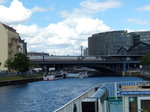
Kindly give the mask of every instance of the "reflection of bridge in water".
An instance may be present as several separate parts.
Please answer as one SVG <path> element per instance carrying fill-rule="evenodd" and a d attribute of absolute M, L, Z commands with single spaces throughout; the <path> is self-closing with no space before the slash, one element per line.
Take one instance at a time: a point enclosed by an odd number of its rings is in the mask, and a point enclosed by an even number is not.
<path fill-rule="evenodd" d="M 48 72 L 49 70 L 49 68 L 54 67 L 57 69 L 55 70 L 62 70 L 69 67 L 75 67 L 73 66 L 82 67 L 87 67 L 95 69 L 101 72 L 110 73 L 126 73 L 127 70 L 135 68 L 139 68 L 140 61 L 135 61 L 140 57 L 138 56 L 133 56 L 135 57 L 129 56 L 104 56 L 100 57 L 96 56 L 32 56 L 30 57 L 29 57 L 31 61 L 31 64 L 35 64 L 40 66 Z"/>

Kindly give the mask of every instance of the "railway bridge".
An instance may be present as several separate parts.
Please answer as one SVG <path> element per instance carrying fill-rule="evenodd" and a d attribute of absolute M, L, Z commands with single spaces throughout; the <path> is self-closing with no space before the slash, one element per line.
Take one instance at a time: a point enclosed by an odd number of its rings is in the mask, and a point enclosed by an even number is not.
<path fill-rule="evenodd" d="M 33 57 L 29 57 L 31 65 L 32 64 L 38 65 L 42 68 L 48 72 L 50 67 L 55 67 L 56 70 L 64 70 L 65 68 L 74 67 L 87 67 L 95 69 L 98 71 L 108 73 L 121 73 L 125 74 L 127 70 L 135 68 L 139 68 L 140 62 L 141 61 L 133 60 L 127 60 L 128 57 L 125 58 L 127 59 L 122 59 L 126 56 L 119 58 L 121 57 L 115 58 L 110 57 L 109 59 L 107 55 L 107 57 L 89 56 L 31 56 Z"/>

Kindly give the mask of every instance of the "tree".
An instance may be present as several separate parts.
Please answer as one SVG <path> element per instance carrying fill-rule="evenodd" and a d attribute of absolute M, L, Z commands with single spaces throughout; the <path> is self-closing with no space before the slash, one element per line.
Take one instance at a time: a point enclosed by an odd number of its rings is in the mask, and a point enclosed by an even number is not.
<path fill-rule="evenodd" d="M 13 70 L 13 60 L 9 59 L 7 59 L 5 63 L 5 66 L 6 68 L 7 66 L 9 73 L 12 68 Z"/>
<path fill-rule="evenodd" d="M 29 66 L 29 61 L 30 61 L 28 57 L 24 54 L 20 53 L 17 54 L 16 53 L 13 61 L 12 63 L 13 67 L 13 69 L 14 69 L 19 72 L 26 72 L 28 70 Z"/>
<path fill-rule="evenodd" d="M 146 55 L 141 58 L 141 64 L 144 65 L 150 65 L 150 54 Z"/>

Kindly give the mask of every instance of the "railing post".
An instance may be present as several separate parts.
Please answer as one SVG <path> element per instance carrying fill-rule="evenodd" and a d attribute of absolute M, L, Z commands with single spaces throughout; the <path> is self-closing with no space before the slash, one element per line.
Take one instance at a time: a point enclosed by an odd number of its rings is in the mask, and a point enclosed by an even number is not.
<path fill-rule="evenodd" d="M 115 99 L 117 100 L 118 95 L 117 90 L 117 83 L 114 83 L 114 87 Z"/>

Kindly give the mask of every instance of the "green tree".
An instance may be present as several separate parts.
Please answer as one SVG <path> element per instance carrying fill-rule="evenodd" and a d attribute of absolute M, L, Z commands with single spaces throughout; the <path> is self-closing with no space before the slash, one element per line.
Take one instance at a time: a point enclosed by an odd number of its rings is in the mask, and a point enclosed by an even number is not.
<path fill-rule="evenodd" d="M 20 53 L 19 53 L 17 54 L 16 54 L 12 63 L 13 67 L 13 69 L 14 69 L 19 72 L 26 72 L 28 70 L 29 66 L 29 61 L 30 61 L 28 57 L 24 54 Z"/>
<path fill-rule="evenodd" d="M 7 59 L 5 63 L 5 66 L 6 68 L 7 66 L 9 73 L 12 68 L 13 70 L 13 60 L 9 59 Z"/>
<path fill-rule="evenodd" d="M 141 64 L 144 65 L 150 65 L 150 54 L 146 55 L 141 58 Z"/>

